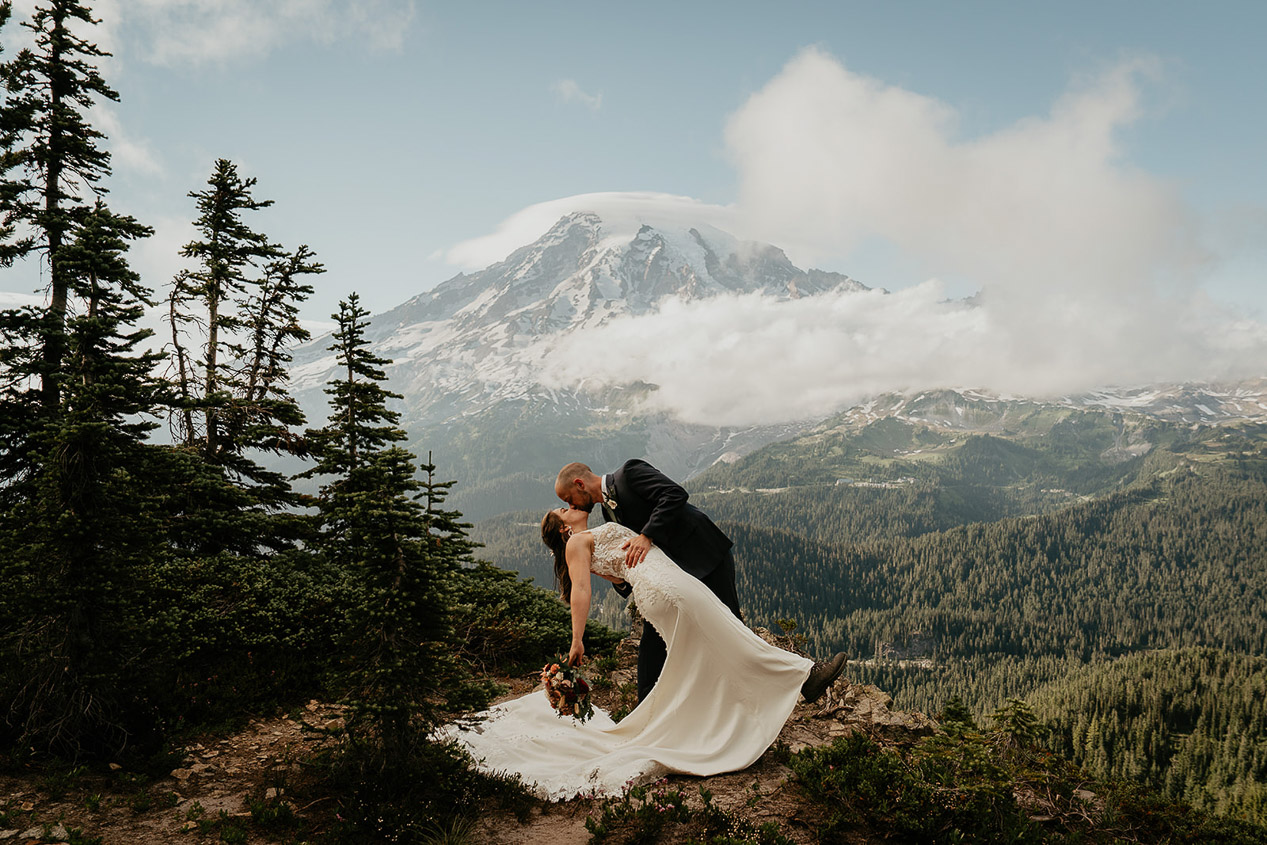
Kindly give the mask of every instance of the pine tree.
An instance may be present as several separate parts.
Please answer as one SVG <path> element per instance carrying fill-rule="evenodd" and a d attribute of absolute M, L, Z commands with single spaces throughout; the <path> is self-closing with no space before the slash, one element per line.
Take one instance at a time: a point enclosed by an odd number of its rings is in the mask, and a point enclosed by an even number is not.
<path fill-rule="evenodd" d="M 394 769 L 405 764 L 436 722 L 444 704 L 468 704 L 473 691 L 457 655 L 459 647 L 450 622 L 450 582 L 459 564 L 470 554 L 457 515 L 440 509 L 447 484 L 433 482 L 427 464 L 428 480 L 424 486 L 415 479 L 415 455 L 396 445 L 406 434 L 396 426 L 400 415 L 386 406 L 395 395 L 383 386 L 385 360 L 372 354 L 365 336 L 367 313 L 354 293 L 334 316 L 337 326 L 331 348 L 337 356 L 339 374 L 326 390 L 332 401 L 328 426 L 309 435 L 318 448 L 318 463 L 308 474 L 329 476 L 317 499 L 321 525 L 319 547 L 347 573 L 352 595 L 347 644 L 351 714 L 347 728 L 353 743 L 382 755 L 382 765 Z"/>
<path fill-rule="evenodd" d="M 400 414 L 388 408 L 388 402 L 403 398 L 382 385 L 388 379 L 383 368 L 391 361 L 372 354 L 365 333 L 369 311 L 360 306 L 359 294 L 353 292 L 346 301 L 339 302 L 339 311 L 332 315 L 338 325 L 330 348 L 335 354 L 340 373 L 325 389 L 331 409 L 326 427 L 308 434 L 318 453 L 317 465 L 305 475 L 346 475 L 364 464 L 366 456 L 405 439 L 406 433 L 397 427 Z"/>
<path fill-rule="evenodd" d="M 0 108 L 0 267 L 9 267 L 26 246 L 26 240 L 17 238 L 17 222 L 14 209 L 21 192 L 21 185 L 11 177 L 10 172 L 18 165 L 18 155 L 14 150 L 20 143 L 21 127 L 25 121 L 7 106 Z M 12 15 L 12 0 L 0 0 L 0 33 L 4 30 Z M 0 62 L 0 86 L 4 83 L 8 67 L 8 63 Z M 4 52 L 4 45 L 0 40 L 0 58 Z"/>
<path fill-rule="evenodd" d="M 98 182 L 110 172 L 110 153 L 98 145 L 105 136 L 87 121 L 87 111 L 100 100 L 118 101 L 118 94 L 106 84 L 92 61 L 110 55 L 71 31 L 73 22 L 92 26 L 99 22 L 80 0 L 49 0 L 35 9 L 30 22 L 23 23 L 35 34 L 35 49 L 24 49 L 0 69 L 7 96 L 0 118 L 0 140 L 5 150 L 0 175 L 0 264 L 7 264 L 39 251 L 50 266 L 49 304 L 40 339 L 40 400 L 45 409 L 55 409 L 60 402 L 62 361 L 67 345 L 65 329 L 72 283 L 57 253 L 72 240 L 103 189 Z"/>
<path fill-rule="evenodd" d="M 130 698 L 137 690 L 136 644 L 145 621 L 139 618 L 136 585 L 163 550 L 155 514 L 146 505 L 159 481 L 147 468 L 157 447 L 145 442 L 164 392 L 152 374 L 158 356 L 139 347 L 151 332 L 135 327 L 149 294 L 125 260 L 128 242 L 151 234 L 132 218 L 114 215 L 100 203 L 82 218 L 73 240 L 58 250 L 59 271 L 77 308 L 68 319 L 61 411 L 30 434 L 32 452 L 47 456 L 33 466 L 5 516 L 1 541 L 7 550 L 4 580 L 21 599 L 11 609 L 12 626 L 0 636 L 0 652 L 10 667 L 6 718 L 24 744 L 73 755 L 82 750 L 116 750 L 126 744 L 141 715 Z"/>
<path fill-rule="evenodd" d="M 313 292 L 305 277 L 325 272 L 306 245 L 291 254 L 243 221 L 246 213 L 269 208 L 273 201 L 254 198 L 255 178 L 242 178 L 231 161 L 218 159 L 205 189 L 188 194 L 196 201 L 198 237 L 183 248 L 182 255 L 195 261 L 196 266 L 173 279 L 168 301 L 175 386 L 181 403 L 172 420 L 175 439 L 252 489 L 259 503 L 268 510 L 293 501 L 283 476 L 262 468 L 251 454 L 258 450 L 303 455 L 305 446 L 291 429 L 304 423 L 301 410 L 286 388 L 290 348 L 310 337 L 298 322 L 298 306 Z"/>

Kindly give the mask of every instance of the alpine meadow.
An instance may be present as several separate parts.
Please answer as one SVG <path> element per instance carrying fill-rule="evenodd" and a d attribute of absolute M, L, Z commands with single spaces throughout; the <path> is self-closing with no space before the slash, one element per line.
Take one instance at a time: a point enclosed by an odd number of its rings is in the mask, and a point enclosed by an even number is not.
<path fill-rule="evenodd" d="M 420 283 L 380 310 L 385 281 L 327 267 L 325 234 L 303 233 L 302 201 L 275 189 L 267 157 L 208 154 L 177 194 L 182 220 L 128 215 L 168 180 L 115 172 L 134 150 L 114 111 L 137 76 L 114 16 L 150 21 L 190 4 L 0 0 L 0 273 L 39 284 L 0 310 L 0 839 L 16 842 L 503 843 L 545 840 L 742 845 L 887 842 L 1267 842 L 1267 331 L 1248 314 L 1218 341 L 1175 332 L 1139 354 L 1148 364 L 1109 377 L 1117 344 L 1145 343 L 1156 303 L 1141 294 L 1104 319 L 1118 334 L 1070 327 L 1110 308 L 1072 263 L 1067 289 L 1042 294 L 1052 324 L 1001 324 L 1021 306 L 990 288 L 961 296 L 934 283 L 894 289 L 816 266 L 794 231 L 728 208 L 649 191 L 590 193 L 531 206 L 488 238 L 459 245 L 480 261 L 440 283 Z M 799 703 L 782 735 L 749 771 L 704 778 L 681 774 L 552 805 L 514 772 L 484 772 L 451 733 L 479 729 L 479 711 L 531 690 L 574 635 L 542 529 L 560 468 L 574 460 L 606 473 L 640 457 L 679 483 L 732 541 L 743 621 L 767 641 L 812 657 L 849 655 L 824 703 Z M 636 707 L 638 607 L 594 576 L 583 666 L 596 703 L 618 723 Z M 825 52 L 809 47 L 728 122 L 729 157 L 745 168 L 757 109 L 810 70 L 844 81 Z M 298 20 L 258 12 L 257 29 L 238 36 L 263 55 Z M 597 115 L 605 102 L 568 79 L 553 88 L 559 104 Z M 387 2 L 345 12 L 343 29 L 391 24 Z M 339 2 L 298 4 L 316 20 L 345 8 Z M 931 105 L 899 100 L 912 127 Z M 1055 340 L 1027 359 L 1026 333 Z M 325 50 L 338 36 L 335 25 L 310 37 Z M 775 208 L 751 173 L 744 191 Z M 228 2 L 209 14 L 249 14 Z"/>

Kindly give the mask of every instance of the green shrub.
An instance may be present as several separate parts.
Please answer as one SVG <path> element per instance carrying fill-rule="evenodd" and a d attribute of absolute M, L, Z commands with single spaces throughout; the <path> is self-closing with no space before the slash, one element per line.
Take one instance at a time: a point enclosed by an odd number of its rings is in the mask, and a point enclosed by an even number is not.
<path fill-rule="evenodd" d="M 523 819 L 533 803 L 519 779 L 485 774 L 474 769 L 470 757 L 457 746 L 424 742 L 402 754 L 388 755 L 373 745 L 345 743 L 327 757 L 322 787 L 338 796 L 337 824 L 332 832 L 333 842 L 359 844 L 368 840 L 406 843 L 425 842 L 439 829 L 448 829 L 464 819 L 475 818 L 497 807 L 509 809 Z"/>
<path fill-rule="evenodd" d="M 758 827 L 723 810 L 712 803 L 712 793 L 702 787 L 698 790 L 703 804 L 697 808 L 690 805 L 684 792 L 679 787 L 669 787 L 665 779 L 652 784 L 632 787 L 621 796 L 604 801 L 599 817 L 587 816 L 586 825 L 594 845 L 622 845 L 687 842 L 708 845 L 790 845 L 790 840 L 783 836 L 774 823 L 767 823 Z"/>

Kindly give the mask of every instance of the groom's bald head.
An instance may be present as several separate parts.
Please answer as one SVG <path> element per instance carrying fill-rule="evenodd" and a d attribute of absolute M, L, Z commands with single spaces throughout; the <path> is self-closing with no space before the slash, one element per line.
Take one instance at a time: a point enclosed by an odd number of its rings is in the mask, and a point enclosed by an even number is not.
<path fill-rule="evenodd" d="M 601 478 L 592 471 L 588 465 L 578 462 L 572 462 L 563 467 L 556 478 L 555 491 L 557 496 L 571 507 L 589 512 L 595 503 L 602 500 Z"/>

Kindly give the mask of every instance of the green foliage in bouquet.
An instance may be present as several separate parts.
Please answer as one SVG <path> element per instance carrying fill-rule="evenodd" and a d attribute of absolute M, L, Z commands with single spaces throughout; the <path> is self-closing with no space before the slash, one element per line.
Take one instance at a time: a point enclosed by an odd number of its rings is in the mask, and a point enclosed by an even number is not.
<path fill-rule="evenodd" d="M 576 667 L 570 664 L 564 656 L 560 655 L 552 662 L 543 667 L 540 675 L 550 705 L 560 717 L 568 715 L 583 723 L 594 715 L 591 693 L 591 683 Z"/>

